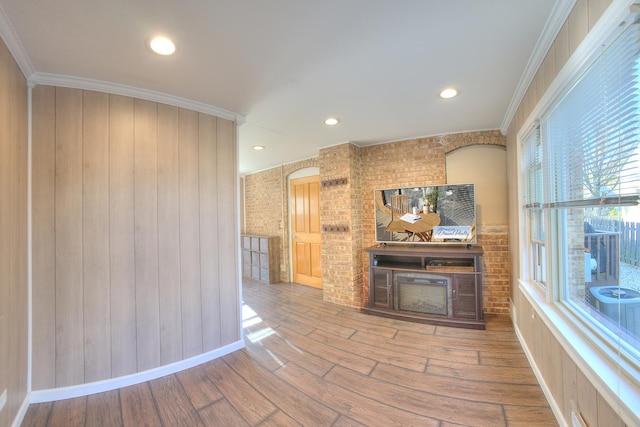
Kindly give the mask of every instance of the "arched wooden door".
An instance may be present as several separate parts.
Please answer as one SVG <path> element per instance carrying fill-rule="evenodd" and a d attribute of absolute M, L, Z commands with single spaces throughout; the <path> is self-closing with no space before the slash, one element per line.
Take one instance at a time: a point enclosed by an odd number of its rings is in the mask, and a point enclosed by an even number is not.
<path fill-rule="evenodd" d="M 319 176 L 291 179 L 290 184 L 292 222 L 292 239 L 291 243 L 293 267 L 293 282 L 315 287 L 322 288 L 321 254 L 320 198 L 320 185 Z"/>

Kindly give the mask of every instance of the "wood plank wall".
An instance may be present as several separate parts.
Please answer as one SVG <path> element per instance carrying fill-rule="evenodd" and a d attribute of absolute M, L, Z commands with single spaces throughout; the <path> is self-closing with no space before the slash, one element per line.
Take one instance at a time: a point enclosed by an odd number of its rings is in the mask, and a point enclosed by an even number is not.
<path fill-rule="evenodd" d="M 26 80 L 4 43 L 0 39 L 0 396 L 6 389 L 8 401 L 0 413 L 0 426 L 11 425 L 27 395 L 27 345 L 28 341 L 27 322 L 28 318 L 27 247 L 27 206 L 28 192 L 27 187 L 28 161 L 27 152 L 28 108 L 27 104 L 28 92 Z"/>
<path fill-rule="evenodd" d="M 33 389 L 41 390 L 87 383 L 144 371 L 211 351 L 240 339 L 239 280 L 237 273 L 237 181 L 235 123 L 194 111 L 143 100 L 76 89 L 36 86 L 33 91 Z"/>

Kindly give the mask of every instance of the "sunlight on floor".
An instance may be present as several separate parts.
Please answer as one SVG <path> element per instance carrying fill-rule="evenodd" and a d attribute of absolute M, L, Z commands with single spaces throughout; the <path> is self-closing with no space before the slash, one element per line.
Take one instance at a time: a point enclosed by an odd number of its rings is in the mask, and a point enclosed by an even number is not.
<path fill-rule="evenodd" d="M 246 304 L 243 304 L 242 308 L 243 328 L 246 329 L 252 326 L 259 324 L 263 321 L 251 307 Z M 271 327 L 268 327 L 254 331 L 247 330 L 245 336 L 253 343 L 259 342 L 261 340 L 275 333 L 275 331 Z"/>

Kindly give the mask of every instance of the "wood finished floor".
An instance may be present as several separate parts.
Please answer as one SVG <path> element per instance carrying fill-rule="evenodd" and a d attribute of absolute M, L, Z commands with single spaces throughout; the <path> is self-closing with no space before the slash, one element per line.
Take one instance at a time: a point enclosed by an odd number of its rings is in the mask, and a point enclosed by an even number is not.
<path fill-rule="evenodd" d="M 320 290 L 294 284 L 265 285 L 245 279 L 243 284 L 245 349 L 185 371 L 122 389 L 75 399 L 30 405 L 22 426 L 422 426 L 554 426 L 558 425 L 517 339 L 508 316 L 488 316 L 486 332 L 411 323 L 367 315 L 355 310 L 323 302 Z"/>

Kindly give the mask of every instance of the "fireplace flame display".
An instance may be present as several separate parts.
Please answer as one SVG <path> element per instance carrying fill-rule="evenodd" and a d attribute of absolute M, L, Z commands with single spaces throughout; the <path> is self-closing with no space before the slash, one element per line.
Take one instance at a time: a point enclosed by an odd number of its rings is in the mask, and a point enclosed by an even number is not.
<path fill-rule="evenodd" d="M 395 281 L 394 286 L 397 297 L 395 301 L 396 305 L 395 309 L 399 310 L 430 314 L 435 314 L 448 316 L 451 312 L 451 304 L 448 297 L 450 284 L 450 278 L 441 276 L 407 273 L 399 273 L 394 276 Z"/>

